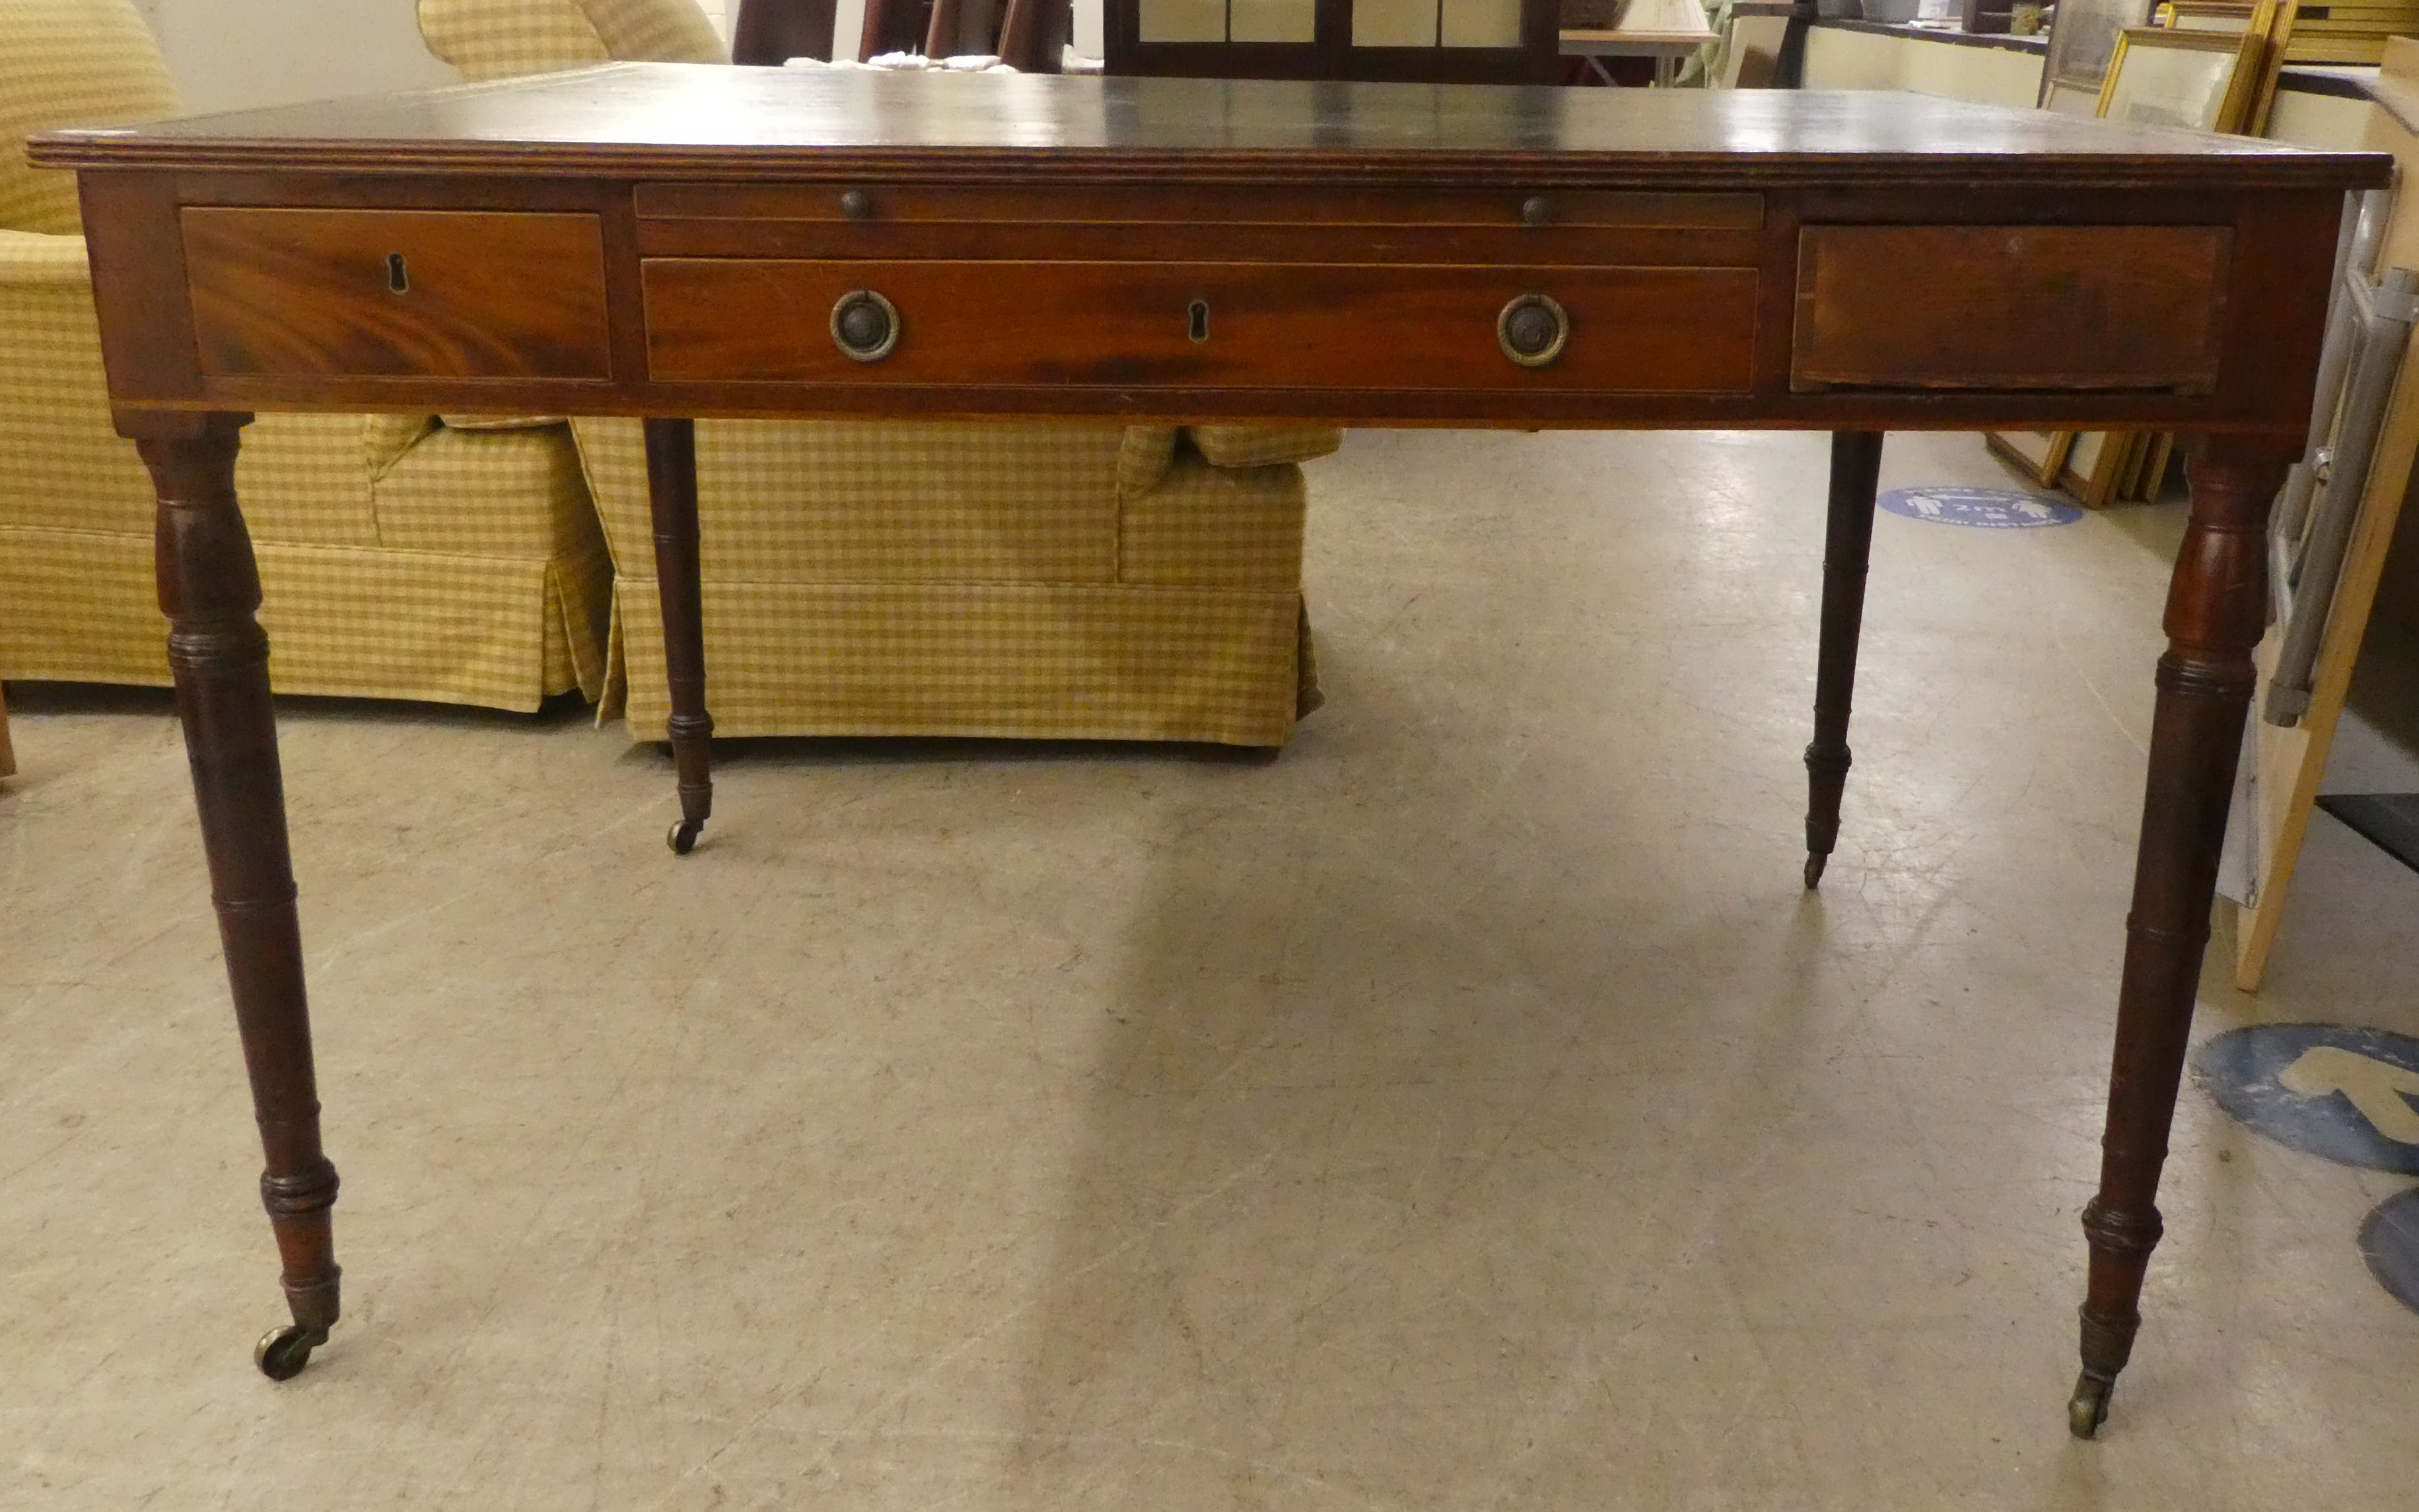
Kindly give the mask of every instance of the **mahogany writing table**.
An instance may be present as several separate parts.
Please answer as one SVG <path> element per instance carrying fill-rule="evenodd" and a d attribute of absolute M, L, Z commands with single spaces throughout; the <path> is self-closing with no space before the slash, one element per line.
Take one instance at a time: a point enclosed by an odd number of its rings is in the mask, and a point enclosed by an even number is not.
<path fill-rule="evenodd" d="M 2240 737 L 2264 609 L 2264 517 L 2305 428 L 2344 191 L 2384 184 L 2389 162 L 1904 96 L 855 73 L 628 65 L 490 85 L 40 138 L 35 162 L 79 170 L 111 393 L 158 486 L 161 597 L 235 1003 L 268 1161 L 263 1182 L 293 1321 L 260 1346 L 270 1375 L 296 1373 L 339 1316 L 330 1216 L 338 1180 L 322 1153 L 295 901 L 253 559 L 232 484 L 239 432 L 253 409 L 606 413 L 645 416 L 686 850 L 710 807 L 691 424 L 695 415 L 1101 416 L 1511 426 L 1820 428 L 1835 432 L 1806 869 L 1811 887 L 1834 841 L 1881 432 L 1887 428 L 2156 427 L 2203 433 L 2168 605 L 2098 1196 L 2082 1217 L 2091 1254 L 2072 1428 L 2095 1432 L 2133 1340 Z"/>

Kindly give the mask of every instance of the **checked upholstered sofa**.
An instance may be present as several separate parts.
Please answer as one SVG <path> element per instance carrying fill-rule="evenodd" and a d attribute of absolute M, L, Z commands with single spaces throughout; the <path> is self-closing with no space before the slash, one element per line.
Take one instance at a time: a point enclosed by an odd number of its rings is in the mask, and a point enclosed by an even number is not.
<path fill-rule="evenodd" d="M 545 697 L 577 688 L 593 700 L 604 692 L 611 564 L 564 424 L 457 430 L 427 416 L 263 415 L 247 428 L 237 478 L 259 563 L 277 691 L 435 701 L 532 711 Z M 112 429 L 74 182 L 69 175 L 28 169 L 23 139 L 50 127 L 131 122 L 177 114 L 177 100 L 158 51 L 130 0 L 0 0 L 0 678 L 166 684 L 165 628 L 153 588 L 153 494 L 134 448 Z"/>
<path fill-rule="evenodd" d="M 1317 698 L 1300 588 L 1304 491 L 1298 463 L 1335 449 L 1336 431 L 1300 427 L 703 421 L 697 436 L 708 702 L 719 735 L 889 734 L 1148 739 L 1278 747 Z M 690 0 L 419 0 L 419 26 L 432 52 L 473 81 L 610 61 L 723 61 L 721 42 Z M 669 708 L 639 424 L 628 420 L 575 420 L 582 462 L 616 563 L 609 700 L 623 699 L 633 740 L 662 740 Z"/>

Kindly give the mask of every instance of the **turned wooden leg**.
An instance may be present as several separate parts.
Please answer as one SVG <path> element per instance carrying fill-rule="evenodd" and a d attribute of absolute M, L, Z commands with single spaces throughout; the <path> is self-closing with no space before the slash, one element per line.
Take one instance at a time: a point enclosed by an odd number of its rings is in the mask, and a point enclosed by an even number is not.
<path fill-rule="evenodd" d="M 711 738 L 713 724 L 705 704 L 694 422 L 685 419 L 648 419 L 643 425 L 670 708 L 667 730 L 675 759 L 682 816 L 667 838 L 676 855 L 690 852 L 712 810 Z"/>
<path fill-rule="evenodd" d="M 2256 680 L 2251 656 L 2266 615 L 2265 532 L 2268 511 L 2298 440 L 2220 437 L 2209 439 L 2190 463 L 2191 517 L 2174 569 L 2164 625 L 2170 645 L 2156 668 L 2157 695 L 2111 1074 L 2100 1188 L 2081 1217 L 2090 1250 L 2088 1293 L 2081 1311 L 2081 1374 L 2070 1405 L 2070 1429 L 2088 1439 L 2104 1420 L 2114 1381 L 2131 1355 L 2148 1258 L 2163 1233 L 2155 1198 L 2182 1071 L 2246 708 Z"/>
<path fill-rule="evenodd" d="M 1847 738 L 1883 439 L 1878 432 L 1837 432 L 1832 440 L 1813 739 L 1803 753 L 1809 776 L 1805 887 L 1816 887 L 1838 838 L 1841 799 L 1852 759 Z"/>
<path fill-rule="evenodd" d="M 254 559 L 232 485 L 239 431 L 248 415 L 138 416 L 124 421 L 152 477 L 157 498 L 157 572 L 160 601 L 170 623 L 168 648 L 230 984 L 266 1159 L 261 1191 L 278 1244 L 292 1324 L 264 1336 L 254 1355 L 263 1372 L 282 1381 L 299 1372 L 339 1318 L 339 1269 L 333 1257 L 331 1213 L 339 1187 L 336 1171 L 322 1153 L 310 1026 L 268 669 L 269 643 L 254 616 L 261 598 Z"/>

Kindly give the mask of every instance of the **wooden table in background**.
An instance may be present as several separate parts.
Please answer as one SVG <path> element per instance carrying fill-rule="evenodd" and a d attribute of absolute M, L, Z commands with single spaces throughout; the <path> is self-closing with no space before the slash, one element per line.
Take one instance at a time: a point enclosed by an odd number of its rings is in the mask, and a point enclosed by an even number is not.
<path fill-rule="evenodd" d="M 1601 83 L 1613 83 L 1597 59 L 1608 57 L 1642 56 L 1655 59 L 1655 83 L 1666 86 L 1676 81 L 1681 62 L 1719 39 L 1707 23 L 1698 0 L 1623 0 L 1610 27 L 1566 27 L 1559 33 L 1559 50 L 1564 55 L 1587 57 Z"/>
<path fill-rule="evenodd" d="M 254 409 L 626 414 L 646 417 L 686 841 L 704 824 L 710 795 L 691 424 L 693 416 L 1056 416 L 1582 427 L 1800 427 L 1835 432 L 1808 838 L 1810 886 L 1835 836 L 1880 434 L 1885 428 L 2167 428 L 2205 433 L 2166 614 L 2099 1191 L 2082 1217 L 2091 1257 L 2072 1429 L 2094 1432 L 2133 1340 L 2243 717 L 2263 611 L 2264 516 L 2305 425 L 2343 192 L 2384 184 L 2389 162 L 1915 97 L 861 73 L 625 65 L 501 85 L 38 138 L 36 162 L 79 171 L 113 399 L 158 485 L 162 599 L 228 969 L 268 1161 L 263 1184 L 294 1322 L 262 1341 L 263 1369 L 291 1376 L 338 1319 L 333 1169 L 322 1153 L 297 918 L 254 562 L 232 483 L 239 431 Z"/>

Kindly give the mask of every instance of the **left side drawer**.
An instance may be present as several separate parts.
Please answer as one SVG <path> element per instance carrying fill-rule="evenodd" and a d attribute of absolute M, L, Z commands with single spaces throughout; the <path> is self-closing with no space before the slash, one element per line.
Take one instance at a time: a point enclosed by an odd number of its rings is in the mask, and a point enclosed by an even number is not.
<path fill-rule="evenodd" d="M 180 215 L 201 368 L 206 375 L 600 378 L 610 376 L 600 219 L 585 213 L 188 208 Z"/>

